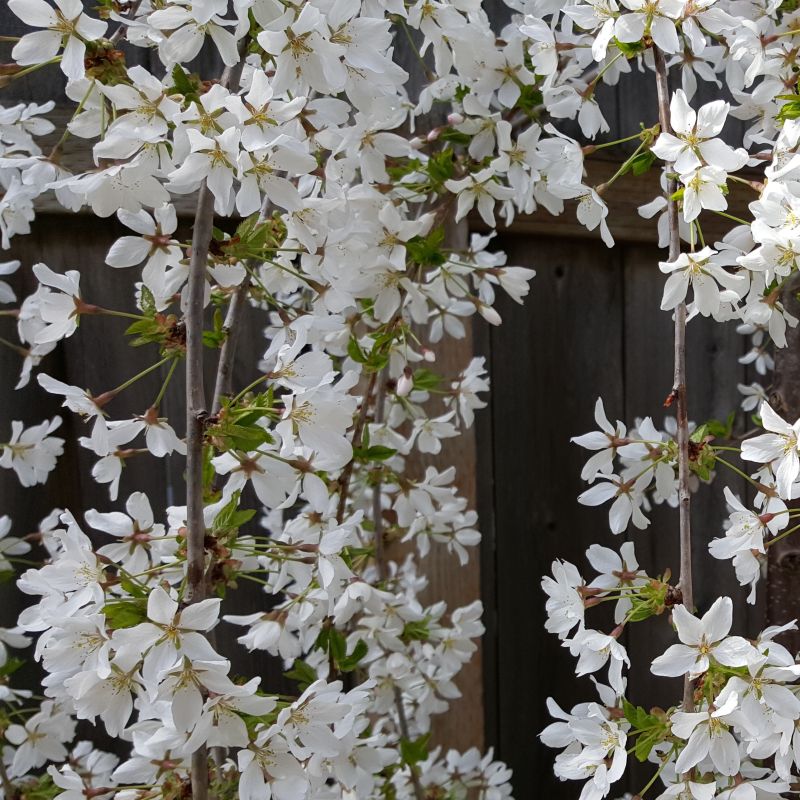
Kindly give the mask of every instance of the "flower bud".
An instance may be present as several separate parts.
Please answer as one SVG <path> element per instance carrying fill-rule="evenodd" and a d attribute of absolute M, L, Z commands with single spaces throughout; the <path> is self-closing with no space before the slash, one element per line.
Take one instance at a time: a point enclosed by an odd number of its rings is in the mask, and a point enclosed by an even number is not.
<path fill-rule="evenodd" d="M 424 360 L 429 363 L 432 363 L 436 361 L 436 355 L 434 351 L 426 347 L 423 347 L 421 352 Z"/>
<path fill-rule="evenodd" d="M 464 122 L 464 116 L 457 112 L 451 112 L 447 117 L 447 121 L 449 125 L 453 126 L 458 125 Z"/>
<path fill-rule="evenodd" d="M 413 386 L 413 379 L 411 371 L 409 367 L 405 367 L 403 373 L 400 377 L 397 382 L 396 392 L 397 396 L 404 397 L 411 393 Z"/>

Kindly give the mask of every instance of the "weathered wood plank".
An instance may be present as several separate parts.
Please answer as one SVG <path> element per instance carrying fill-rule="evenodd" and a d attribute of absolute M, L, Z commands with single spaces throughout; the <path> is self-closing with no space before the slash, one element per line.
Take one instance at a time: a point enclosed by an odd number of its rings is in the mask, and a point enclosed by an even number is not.
<path fill-rule="evenodd" d="M 533 240 L 511 235 L 498 244 L 508 251 L 510 262 L 539 269 L 524 309 L 504 298 L 498 305 L 505 323 L 491 332 L 492 417 L 493 439 L 491 455 L 481 451 L 479 474 L 493 467 L 493 488 L 496 570 L 496 685 L 487 689 L 487 706 L 497 705 L 497 742 L 499 753 L 515 770 L 515 796 L 572 797 L 576 788 L 556 783 L 552 771 L 553 752 L 536 742 L 536 735 L 549 722 L 544 703 L 545 692 L 567 707 L 593 693 L 590 682 L 574 679 L 572 658 L 554 637 L 544 632 L 544 598 L 537 585 L 553 559 L 562 558 L 581 565 L 587 540 L 609 543 L 612 538 L 597 510 L 578 506 L 576 498 L 582 488 L 579 475 L 586 454 L 568 441 L 570 437 L 591 429 L 595 395 L 603 394 L 612 409 L 622 405 L 622 294 L 621 271 L 617 254 L 592 246 L 580 247 L 559 238 Z"/>

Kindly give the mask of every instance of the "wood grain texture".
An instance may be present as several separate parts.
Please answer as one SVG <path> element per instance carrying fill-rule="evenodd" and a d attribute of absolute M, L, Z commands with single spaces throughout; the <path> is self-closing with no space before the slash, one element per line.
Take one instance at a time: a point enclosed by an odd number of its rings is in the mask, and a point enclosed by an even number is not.
<path fill-rule="evenodd" d="M 628 421 L 650 415 L 660 427 L 666 413 L 662 404 L 672 385 L 672 325 L 669 315 L 658 310 L 664 281 L 656 265 L 662 253 L 655 247 L 623 242 L 613 251 L 585 240 L 511 234 L 498 243 L 508 251 L 510 262 L 538 269 L 524 309 L 506 300 L 499 305 L 505 322 L 479 344 L 490 359 L 493 387 L 490 409 L 481 413 L 478 429 L 479 506 L 485 537 L 483 549 L 484 601 L 492 608 L 484 651 L 487 739 L 514 768 L 516 796 L 574 797 L 576 787 L 552 779 L 553 752 L 536 742 L 535 735 L 549 722 L 543 695 L 550 692 L 564 707 L 595 696 L 590 680 L 574 678 L 574 660 L 544 628 L 543 599 L 537 585 L 555 557 L 571 561 L 589 576 L 583 550 L 594 541 L 617 549 L 625 537 L 615 537 L 607 531 L 606 508 L 580 507 L 576 496 L 585 488 L 578 475 L 587 454 L 567 439 L 594 428 L 592 414 L 595 398 L 602 395 L 609 418 Z M 724 418 L 738 404 L 736 382 L 746 380 L 746 370 L 735 363 L 745 346 L 733 327 L 695 318 L 689 325 L 688 348 L 689 407 L 691 419 Z M 725 507 L 720 481 L 695 494 L 693 516 L 696 533 L 694 559 L 698 569 L 697 604 L 702 612 L 719 593 L 732 596 L 738 631 L 757 629 L 764 617 L 763 603 L 749 607 L 729 565 L 712 560 L 706 551 L 709 539 L 721 535 Z M 680 700 L 681 682 L 651 677 L 649 662 L 676 639 L 666 616 L 645 624 L 625 638 L 634 667 L 628 682 L 632 701 L 670 706 Z M 676 510 L 659 506 L 649 513 L 653 525 L 644 532 L 629 530 L 640 564 L 656 575 L 668 567 L 676 575 L 679 555 Z M 639 791 L 651 773 L 634 765 L 626 779 L 629 791 Z M 610 631 L 610 619 L 594 615 L 589 625 Z M 733 490 L 744 496 L 744 482 L 724 476 Z"/>
<path fill-rule="evenodd" d="M 453 701 L 448 712 L 433 718 L 433 741 L 464 751 L 472 747 L 484 748 L 484 709 L 482 663 L 482 652 L 480 647 L 471 660 L 461 671 L 455 681 L 462 694 L 461 698 Z M 447 552 L 444 546 L 434 545 L 430 554 L 421 564 L 421 568 L 429 578 L 430 584 L 423 597 L 425 603 L 433 603 L 444 599 L 450 611 L 458 607 L 468 605 L 481 597 L 481 548 L 471 548 L 469 564 L 461 567 L 455 555 Z M 456 486 L 459 494 L 467 499 L 469 508 L 476 508 L 478 474 L 477 465 L 476 435 L 473 427 L 456 438 L 444 440 L 441 452 L 435 456 L 415 457 L 417 470 L 429 464 L 441 470 L 456 465 Z M 474 352 L 472 332 L 468 326 L 466 337 L 460 340 L 446 339 L 433 349 L 436 354 L 435 370 L 440 374 L 454 378 L 469 364 Z M 448 246 L 458 249 L 464 249 L 468 243 L 468 232 L 466 222 L 450 225 L 447 234 Z M 479 530 L 483 526 L 479 519 Z"/>
<path fill-rule="evenodd" d="M 586 688 L 575 682 L 571 657 L 558 641 L 544 632 L 544 602 L 538 583 L 553 559 L 562 558 L 579 564 L 587 540 L 612 541 L 601 513 L 576 504 L 583 453 L 567 439 L 591 429 L 594 397 L 601 392 L 612 409 L 622 406 L 622 277 L 618 254 L 596 247 L 579 247 L 567 240 L 509 236 L 498 245 L 507 249 L 510 263 L 537 267 L 538 273 L 524 308 L 504 298 L 498 306 L 504 323 L 490 333 L 491 413 L 491 454 L 481 449 L 477 468 L 483 482 L 492 470 L 493 550 L 496 575 L 493 622 L 496 647 L 493 686 L 487 686 L 487 707 L 496 705 L 495 740 L 500 758 L 508 760 L 515 772 L 516 797 L 571 796 L 575 787 L 560 787 L 552 775 L 552 752 L 537 742 L 536 735 L 546 725 L 545 693 L 569 707 Z"/>

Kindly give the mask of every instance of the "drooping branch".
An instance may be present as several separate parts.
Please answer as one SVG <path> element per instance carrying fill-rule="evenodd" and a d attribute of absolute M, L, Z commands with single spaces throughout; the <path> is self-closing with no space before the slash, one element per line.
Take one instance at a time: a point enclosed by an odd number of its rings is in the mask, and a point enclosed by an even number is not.
<path fill-rule="evenodd" d="M 667 403 L 676 405 L 677 428 L 680 561 L 679 585 L 685 607 L 691 611 L 694 607 L 692 576 L 692 548 L 690 515 L 691 501 L 689 486 L 690 471 L 689 456 L 689 435 L 686 380 L 686 304 L 682 301 L 674 311 L 674 375 L 672 391 Z M 669 261 L 676 261 L 681 250 L 678 210 L 675 195 L 677 187 L 671 164 L 667 164 L 666 198 L 669 229 Z M 668 81 L 668 69 L 662 52 L 654 45 L 654 53 L 660 124 L 663 132 L 672 133 L 670 121 L 670 99 Z M 687 674 L 684 684 L 683 706 L 686 711 L 693 711 L 693 683 Z"/>
<path fill-rule="evenodd" d="M 213 229 L 214 213 L 214 197 L 204 181 L 199 190 L 194 222 L 185 314 L 186 336 L 186 428 L 187 463 L 186 469 L 187 579 L 185 601 L 188 605 L 203 600 L 206 593 L 205 563 L 206 559 L 203 487 L 203 444 L 204 422 L 207 415 L 204 383 L 203 356 L 204 299 L 207 262 Z M 207 800 L 209 791 L 208 758 L 207 748 L 203 745 L 192 756 L 191 769 L 192 800 Z M 241 59 L 238 65 L 223 72 L 221 82 L 226 88 L 238 86 L 244 63 L 243 58 L 247 41 L 243 38 L 240 48 Z"/>

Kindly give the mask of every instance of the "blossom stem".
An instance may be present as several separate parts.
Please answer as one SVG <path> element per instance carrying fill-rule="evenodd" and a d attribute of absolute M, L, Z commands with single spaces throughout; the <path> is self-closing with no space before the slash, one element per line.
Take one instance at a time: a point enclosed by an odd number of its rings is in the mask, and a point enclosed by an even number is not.
<path fill-rule="evenodd" d="M 699 221 L 699 219 L 693 221 L 692 226 L 692 231 L 696 231 L 702 248 L 706 247 L 705 241 Z"/>
<path fill-rule="evenodd" d="M 152 405 L 154 408 L 158 408 L 162 400 L 168 386 L 172 378 L 178 363 L 178 358 L 173 358 L 167 374 L 163 383 Z"/>
<path fill-rule="evenodd" d="M 241 399 L 250 391 L 255 388 L 269 378 L 269 375 L 261 375 L 256 379 L 249 384 L 242 390 L 233 398 L 232 403 L 233 404 L 237 402 Z"/>
<path fill-rule="evenodd" d="M 762 193 L 761 192 L 760 185 L 751 180 L 746 179 L 735 175 L 728 175 L 728 179 L 741 184 L 747 186 L 758 194 Z"/>
<path fill-rule="evenodd" d="M 646 130 L 642 130 L 630 136 L 608 142 L 604 142 L 596 145 L 589 145 L 590 152 L 594 153 L 598 150 L 614 146 L 638 139 L 642 139 L 650 131 Z"/>
<path fill-rule="evenodd" d="M 587 89 L 582 93 L 584 97 L 591 97 L 593 94 L 596 86 L 603 76 L 624 54 L 622 51 L 620 51 L 605 64 L 587 85 Z"/>
<path fill-rule="evenodd" d="M 23 347 L 12 342 L 0 336 L 0 345 L 3 345 L 12 350 L 16 352 L 21 356 L 26 357 L 29 353 L 29 351 Z"/>
<path fill-rule="evenodd" d="M 750 225 L 747 221 L 739 217 L 720 211 L 713 211 L 717 215 L 742 225 Z"/>
<path fill-rule="evenodd" d="M 52 160 L 59 154 L 63 145 L 71 134 L 69 124 L 65 125 L 61 136 L 51 150 L 48 158 Z M 96 82 L 93 80 L 89 82 L 89 87 L 77 106 L 71 118 L 70 122 L 74 121 L 82 111 L 92 92 Z"/>
<path fill-rule="evenodd" d="M 678 478 L 680 561 L 679 584 L 682 594 L 684 606 L 691 612 L 694 608 L 692 574 L 691 503 L 690 489 L 689 436 L 686 379 L 686 304 L 682 301 L 674 310 L 674 377 L 671 397 L 676 401 L 677 411 Z M 670 121 L 670 100 L 668 80 L 668 69 L 663 53 L 655 44 L 653 48 L 660 123 L 662 132 L 672 133 Z M 668 179 L 665 193 L 669 227 L 669 261 L 675 262 L 680 254 L 680 235 L 677 203 L 674 197 L 677 188 L 675 178 L 671 177 L 672 165 L 666 164 Z M 694 710 L 692 681 L 687 676 L 684 681 L 683 704 L 684 711 L 689 712 Z"/>
<path fill-rule="evenodd" d="M 647 145 L 643 141 L 636 149 L 617 170 L 610 179 L 597 187 L 596 188 L 597 193 L 602 195 L 603 192 L 609 187 L 620 177 L 625 174 L 633 161 Z"/>
<path fill-rule="evenodd" d="M 660 766 L 640 792 L 636 796 L 641 799 L 649 789 L 653 786 L 655 782 L 661 774 L 667 764 L 672 762 L 671 761 L 672 752 L 662 761 Z"/>
<path fill-rule="evenodd" d="M 782 532 L 782 533 L 771 540 L 765 543 L 765 547 L 767 548 L 771 546 L 785 538 L 800 529 L 800 524 L 799 524 Z"/>
<path fill-rule="evenodd" d="M 240 577 L 251 581 L 259 584 L 263 586 L 269 586 L 269 583 L 267 581 L 254 577 L 246 572 L 240 572 L 242 573 L 237 573 L 237 577 Z"/>
<path fill-rule="evenodd" d="M 5 77 L 5 81 L 12 81 L 28 75 L 40 69 L 53 64 L 60 63 L 62 56 L 57 56 L 52 59 L 38 64 L 35 64 Z"/>
<path fill-rule="evenodd" d="M 94 313 L 110 316 L 119 317 L 128 319 L 139 320 L 146 319 L 143 315 L 103 308 L 98 306 Z"/>
<path fill-rule="evenodd" d="M 111 391 L 111 395 L 116 395 L 128 388 L 140 379 L 152 372 L 160 367 L 173 357 L 172 356 L 168 356 L 148 367 L 139 373 L 129 379 Z"/>
<path fill-rule="evenodd" d="M 423 73 L 429 81 L 433 76 L 429 66 L 426 63 L 419 50 L 405 21 L 402 17 L 398 16 L 397 20 L 402 28 L 411 48 L 423 70 Z"/>
<path fill-rule="evenodd" d="M 761 488 L 761 484 L 746 474 L 745 472 L 721 457 L 715 455 L 715 460 L 718 461 L 749 482 L 750 484 L 759 489 Z"/>

